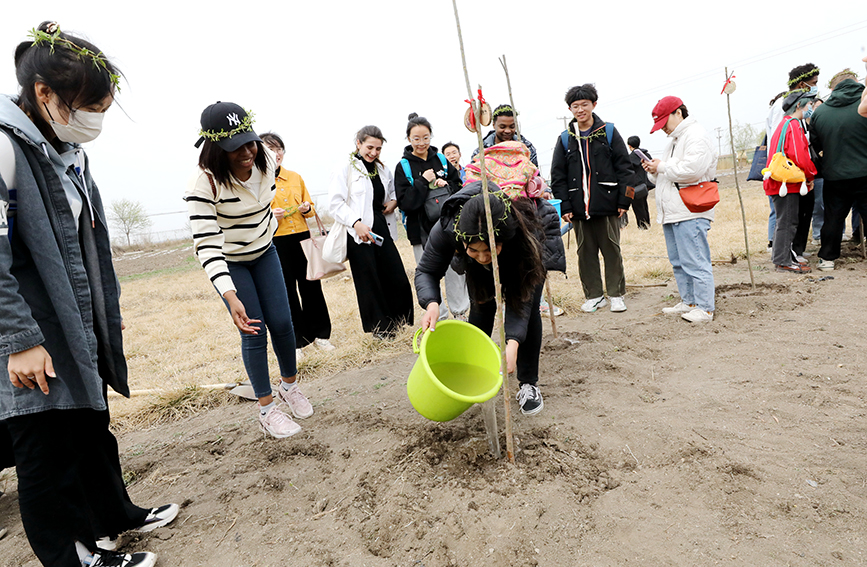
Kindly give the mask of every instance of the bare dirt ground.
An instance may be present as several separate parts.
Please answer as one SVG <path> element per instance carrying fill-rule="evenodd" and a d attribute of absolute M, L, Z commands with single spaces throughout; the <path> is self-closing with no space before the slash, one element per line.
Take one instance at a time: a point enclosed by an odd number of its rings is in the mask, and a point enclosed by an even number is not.
<path fill-rule="evenodd" d="M 527 566 L 718 565 L 803 566 L 867 565 L 867 386 L 864 381 L 865 339 L 859 322 L 867 310 L 867 266 L 850 247 L 835 271 L 796 277 L 767 270 L 767 260 L 756 262 L 757 291 L 751 291 L 745 263 L 716 266 L 717 309 L 715 322 L 697 327 L 659 310 L 675 302 L 676 285 L 630 289 L 625 313 L 600 312 L 558 318 L 560 340 L 546 331 L 540 382 L 546 409 L 536 417 L 523 417 L 512 399 L 517 465 L 491 459 L 477 406 L 449 423 L 431 423 L 414 412 L 406 397 L 405 381 L 416 357 L 410 353 L 304 384 L 316 410 L 299 435 L 285 440 L 265 439 L 256 427 L 253 403 L 237 402 L 157 427 L 118 434 L 133 501 L 143 504 L 182 503 L 182 513 L 172 525 L 143 536 L 125 535 L 123 549 L 155 551 L 162 566 Z M 20 522 L 14 485 L 7 482 L 0 503 L 0 523 L 10 530 L 0 544 L 0 565 L 37 567 Z"/>

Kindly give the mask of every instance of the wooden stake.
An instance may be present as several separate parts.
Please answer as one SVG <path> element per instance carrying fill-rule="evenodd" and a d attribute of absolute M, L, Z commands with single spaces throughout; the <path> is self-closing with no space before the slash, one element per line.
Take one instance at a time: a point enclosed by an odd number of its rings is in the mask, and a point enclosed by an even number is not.
<path fill-rule="evenodd" d="M 515 105 L 512 92 L 509 73 L 505 53 L 499 60 L 504 71 L 506 77 L 508 93 L 510 102 L 515 118 L 516 135 L 521 139 L 520 128 L 518 118 L 519 114 Z M 551 289 L 550 282 L 546 274 L 545 289 L 549 315 L 552 328 L 552 333 L 554 338 L 558 338 L 558 334 L 554 311 L 554 307 Z"/>
<path fill-rule="evenodd" d="M 737 164 L 737 160 L 735 155 L 735 151 L 732 122 L 731 116 L 730 95 L 726 93 L 729 126 L 733 163 L 735 183 L 738 195 L 742 217 L 743 226 L 745 241 L 746 257 L 751 283 L 751 287 L 754 292 L 756 288 L 752 267 L 746 218 L 744 205 L 738 179 Z M 729 81 L 731 77 L 726 66 L 725 71 L 726 81 Z"/>
<path fill-rule="evenodd" d="M 505 316 L 505 309 L 500 282 L 493 218 L 490 207 L 488 184 L 485 162 L 485 156 L 483 140 L 481 133 L 481 118 L 480 105 L 473 96 L 472 89 L 469 79 L 457 5 L 457 0 L 452 0 L 461 53 L 466 85 L 476 120 L 476 129 L 479 152 L 479 158 L 482 187 L 482 197 L 484 201 L 488 232 L 488 242 L 492 258 L 492 268 L 495 286 L 495 295 L 500 323 L 501 366 L 500 371 L 503 376 L 504 412 L 506 440 L 506 452 L 509 461 L 514 464 L 514 444 L 511 419 L 511 400 L 506 361 L 506 343 L 504 322 Z M 489 444 L 495 457 L 500 459 L 499 442 L 493 405 L 489 403 L 490 409 L 486 409 L 483 403 L 483 412 L 491 412 L 485 415 L 485 421 Z M 492 424 L 494 429 L 490 429 Z"/>

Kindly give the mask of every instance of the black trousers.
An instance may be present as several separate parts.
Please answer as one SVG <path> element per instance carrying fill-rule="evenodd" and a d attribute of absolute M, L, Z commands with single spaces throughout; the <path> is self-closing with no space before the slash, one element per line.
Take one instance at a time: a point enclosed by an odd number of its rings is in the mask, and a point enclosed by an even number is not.
<path fill-rule="evenodd" d="M 8 418 L 6 422 L 12 441 L 17 470 L 20 513 L 27 537 L 35 554 L 45 567 L 78 567 L 82 566 L 73 542 L 79 541 L 91 550 L 96 550 L 95 539 L 107 535 L 115 535 L 143 524 L 149 511 L 132 504 L 123 482 L 117 442 L 109 428 L 109 412 L 86 409 L 52 410 Z"/>
<path fill-rule="evenodd" d="M 823 193 L 825 208 L 824 223 L 821 232 L 821 246 L 819 252 L 819 257 L 824 260 L 834 260 L 840 257 L 842 238 L 845 227 L 845 221 L 853 204 L 863 217 L 867 219 L 867 177 L 842 180 L 830 180 L 826 178 L 824 182 Z"/>
<path fill-rule="evenodd" d="M 632 203 L 632 207 L 636 220 L 637 226 L 640 228 L 650 228 L 650 217 L 647 200 L 649 196 L 645 193 L 643 197 L 635 197 Z"/>
<path fill-rule="evenodd" d="M 544 284 L 540 284 L 534 292 L 531 302 L 531 308 L 526 340 L 519 346 L 516 363 L 516 372 L 519 383 L 535 385 L 538 380 L 540 355 L 542 340 L 542 321 L 540 311 L 538 307 L 541 299 Z M 477 327 L 490 336 L 493 331 L 497 310 L 496 299 L 480 304 L 472 300 L 468 318 L 468 322 Z"/>
<path fill-rule="evenodd" d="M 331 323 L 327 305 L 322 290 L 321 282 L 317 280 L 311 281 L 306 279 L 307 267 L 307 259 L 300 242 L 310 237 L 310 231 L 300 233 L 274 237 L 273 241 L 280 261 L 285 282 L 295 334 L 297 349 L 309 345 L 316 339 L 329 339 L 331 332 Z"/>
<path fill-rule="evenodd" d="M 356 243 L 351 234 L 347 235 L 347 255 L 352 273 L 364 333 L 394 334 L 402 324 L 412 325 L 414 310 L 413 294 L 399 253 L 387 230 L 376 232 L 384 238 L 382 246 Z"/>
<path fill-rule="evenodd" d="M 792 249 L 796 255 L 802 256 L 806 248 L 810 235 L 810 229 L 815 201 L 815 195 L 813 191 L 809 191 L 807 195 L 799 196 L 799 205 L 797 227 L 792 243 Z"/>

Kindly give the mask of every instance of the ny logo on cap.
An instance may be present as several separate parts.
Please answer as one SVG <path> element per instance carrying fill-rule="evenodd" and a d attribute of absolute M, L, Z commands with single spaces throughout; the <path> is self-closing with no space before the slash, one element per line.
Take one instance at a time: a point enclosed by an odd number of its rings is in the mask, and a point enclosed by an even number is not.
<path fill-rule="evenodd" d="M 227 119 L 230 125 L 240 126 L 240 120 L 236 112 L 231 114 L 227 115 Z"/>

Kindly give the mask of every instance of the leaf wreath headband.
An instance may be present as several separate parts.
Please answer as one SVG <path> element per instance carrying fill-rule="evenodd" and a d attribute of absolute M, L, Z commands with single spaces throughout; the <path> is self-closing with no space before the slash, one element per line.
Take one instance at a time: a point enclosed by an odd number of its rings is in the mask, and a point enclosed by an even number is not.
<path fill-rule="evenodd" d="M 32 46 L 37 47 L 48 44 L 51 55 L 55 52 L 56 46 L 60 45 L 70 50 L 81 59 L 90 59 L 96 68 L 105 70 L 109 75 L 110 80 L 115 89 L 120 93 L 120 75 L 112 72 L 109 70 L 107 61 L 102 52 L 96 53 L 87 48 L 81 47 L 68 39 L 61 36 L 61 31 L 57 22 L 50 22 L 47 27 L 47 31 L 39 30 L 35 28 L 31 29 L 28 36 L 33 39 Z"/>
<path fill-rule="evenodd" d="M 513 115 L 517 114 L 515 110 L 511 106 L 507 105 L 504 105 L 494 110 L 492 117 L 495 118 L 500 115 L 510 113 Z"/>
<path fill-rule="evenodd" d="M 254 113 L 249 110 L 245 109 L 246 115 L 242 120 L 241 118 L 240 124 L 231 130 L 227 131 L 222 129 L 218 131 L 214 130 L 206 130 L 202 129 L 198 132 L 200 137 L 215 143 L 220 141 L 226 138 L 230 138 L 243 132 L 252 131 L 252 127 L 255 122 L 254 117 Z M 195 147 L 198 147 L 198 142 Z"/>
<path fill-rule="evenodd" d="M 831 88 L 831 85 L 837 78 L 847 76 L 851 77 L 857 81 L 858 77 L 856 73 L 849 68 L 847 68 L 835 74 L 827 84 L 828 88 Z"/>
<path fill-rule="evenodd" d="M 812 69 L 789 81 L 788 81 L 787 85 L 790 87 L 796 85 L 802 81 L 808 78 L 819 74 L 820 70 L 818 67 Z"/>
<path fill-rule="evenodd" d="M 482 232 L 475 234 L 464 233 L 459 230 L 460 219 L 465 205 L 473 199 L 483 196 L 483 193 L 479 193 L 466 201 L 460 208 L 454 223 L 454 231 L 456 239 L 466 241 L 477 239 L 481 241 L 485 241 L 487 236 L 487 231 Z M 493 225 L 506 221 L 511 211 L 511 199 L 501 191 L 490 191 L 488 195 L 495 195 L 503 202 L 504 206 L 503 216 L 495 221 Z M 499 234 L 499 230 L 495 225 L 493 230 L 495 235 Z"/>

